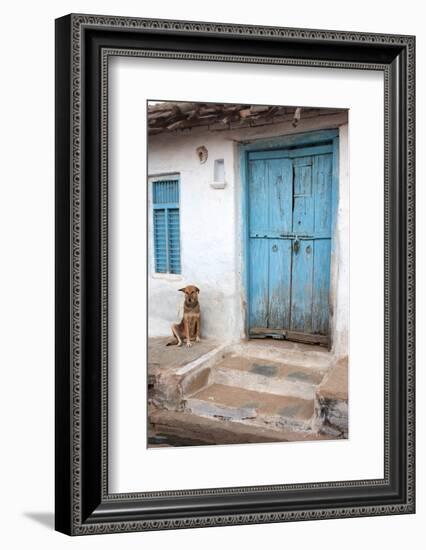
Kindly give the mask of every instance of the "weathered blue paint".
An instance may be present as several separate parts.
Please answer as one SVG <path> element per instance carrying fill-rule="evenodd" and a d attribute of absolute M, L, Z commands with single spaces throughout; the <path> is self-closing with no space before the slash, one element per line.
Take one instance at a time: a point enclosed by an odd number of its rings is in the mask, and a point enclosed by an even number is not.
<path fill-rule="evenodd" d="M 293 245 L 292 268 L 292 279 L 291 288 L 288 289 L 291 295 L 291 315 L 290 326 L 282 327 L 294 331 L 306 333 L 312 333 L 312 302 L 314 290 L 312 285 L 313 277 L 313 254 L 314 240 L 300 240 L 298 251 L 295 247 L 297 242 Z"/>
<path fill-rule="evenodd" d="M 279 329 L 290 325 L 290 309 L 291 305 L 289 289 L 291 284 L 291 263 L 292 251 L 291 240 L 287 239 L 269 239 L 266 244 L 269 249 L 269 262 L 268 269 L 269 273 L 268 286 L 268 328 Z"/>
<path fill-rule="evenodd" d="M 277 159 L 268 161 L 268 171 L 269 185 L 266 190 L 269 195 L 269 219 L 267 223 L 267 229 L 272 234 L 278 236 L 284 232 L 288 232 L 292 230 L 292 220 L 291 211 L 288 207 L 292 199 L 292 184 L 291 186 L 293 165 L 291 159 Z"/>
<path fill-rule="evenodd" d="M 284 149 L 291 147 L 317 146 L 319 145 L 332 143 L 335 138 L 338 138 L 339 133 L 339 129 L 329 129 L 325 130 L 322 130 L 290 135 L 267 139 L 260 140 L 256 140 L 242 144 L 241 149 L 242 152 L 258 151 L 277 150 Z"/>
<path fill-rule="evenodd" d="M 332 153 L 333 148 L 331 144 L 325 144 L 327 145 L 315 146 L 303 147 L 299 147 L 295 149 L 279 150 L 256 151 L 248 152 L 249 160 L 272 159 L 292 158 L 303 157 L 308 154 L 313 155 L 317 155 L 329 153 Z"/>
<path fill-rule="evenodd" d="M 248 336 L 249 332 L 249 278 L 250 268 L 249 241 L 248 202 L 249 195 L 248 186 L 248 156 L 243 145 L 239 146 L 239 164 L 241 183 L 241 226 L 242 248 L 242 257 L 243 259 L 241 269 L 242 295 L 242 303 L 244 332 L 244 336 Z"/>
<path fill-rule="evenodd" d="M 331 208 L 332 214 L 331 224 L 332 230 L 332 234 L 334 237 L 334 234 L 337 222 L 337 206 L 339 198 L 339 137 L 335 136 L 332 141 L 333 146 L 332 169 L 332 210 Z M 336 240 L 332 236 L 331 245 L 331 254 L 333 254 Z"/>
<path fill-rule="evenodd" d="M 250 240 L 250 261 L 249 272 L 250 296 L 249 319 L 250 327 L 268 327 L 269 288 L 269 275 L 268 271 L 269 257 L 269 244 L 267 239 L 256 238 Z"/>
<path fill-rule="evenodd" d="M 276 329 L 328 335 L 331 242 L 335 220 L 334 212 L 337 199 L 337 162 L 338 130 L 329 130 L 280 139 L 278 146 L 286 145 L 287 149 L 277 149 L 277 140 L 272 143 L 267 142 L 242 145 L 241 158 L 242 176 L 247 182 L 247 193 L 243 200 L 243 216 L 249 221 L 243 233 L 245 250 L 248 261 L 244 275 L 248 293 L 248 333 L 252 329 Z"/>

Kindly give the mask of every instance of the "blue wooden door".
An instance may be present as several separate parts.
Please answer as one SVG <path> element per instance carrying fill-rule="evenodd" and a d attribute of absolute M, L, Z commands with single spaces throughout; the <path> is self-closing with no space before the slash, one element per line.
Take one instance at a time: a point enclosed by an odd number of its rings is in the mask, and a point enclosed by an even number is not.
<path fill-rule="evenodd" d="M 249 294 L 249 333 L 251 337 L 272 337 L 314 342 L 326 344 L 328 340 L 332 201 L 332 146 L 320 146 L 278 151 L 258 151 L 248 153 L 248 170 Z"/>

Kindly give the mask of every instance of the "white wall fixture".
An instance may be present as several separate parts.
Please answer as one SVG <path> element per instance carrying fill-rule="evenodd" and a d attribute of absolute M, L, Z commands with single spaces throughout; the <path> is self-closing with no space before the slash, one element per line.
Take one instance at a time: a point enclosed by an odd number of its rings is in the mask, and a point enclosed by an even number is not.
<path fill-rule="evenodd" d="M 214 166 L 213 181 L 210 185 L 215 189 L 224 189 L 226 185 L 225 176 L 225 170 L 224 159 L 216 159 L 214 162 Z"/>

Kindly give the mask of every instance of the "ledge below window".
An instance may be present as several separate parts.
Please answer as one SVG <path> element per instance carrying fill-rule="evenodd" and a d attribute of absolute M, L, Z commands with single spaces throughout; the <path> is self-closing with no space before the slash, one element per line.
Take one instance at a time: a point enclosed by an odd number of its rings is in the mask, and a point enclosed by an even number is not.
<path fill-rule="evenodd" d="M 151 273 L 151 278 L 156 279 L 160 279 L 174 281 L 178 281 L 183 280 L 183 276 L 182 274 L 164 273 Z"/>

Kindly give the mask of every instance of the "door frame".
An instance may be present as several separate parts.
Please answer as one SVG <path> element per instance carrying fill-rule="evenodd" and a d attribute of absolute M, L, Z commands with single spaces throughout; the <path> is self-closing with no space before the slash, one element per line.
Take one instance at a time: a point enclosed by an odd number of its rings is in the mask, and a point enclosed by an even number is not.
<path fill-rule="evenodd" d="M 337 261 L 336 251 L 337 206 L 339 198 L 339 127 L 325 130 L 316 130 L 265 139 L 254 140 L 249 142 L 242 142 L 239 147 L 241 188 L 242 256 L 242 274 L 243 314 L 244 338 L 249 339 L 250 296 L 249 283 L 249 225 L 248 220 L 249 216 L 248 197 L 249 193 L 248 176 L 248 153 L 255 151 L 279 150 L 297 147 L 332 144 L 332 173 L 331 222 L 331 247 L 330 268 L 331 272 L 329 294 L 329 350 L 333 345 L 333 323 L 334 301 L 336 294 L 335 282 L 332 276 L 333 263 Z"/>

